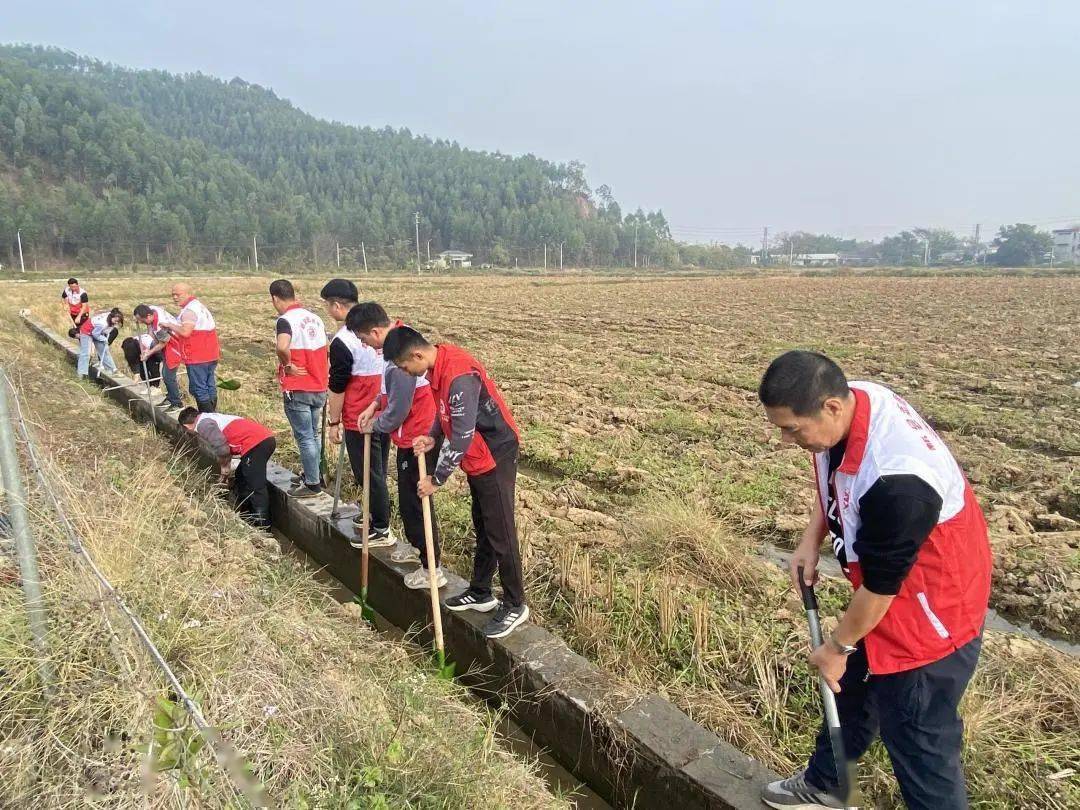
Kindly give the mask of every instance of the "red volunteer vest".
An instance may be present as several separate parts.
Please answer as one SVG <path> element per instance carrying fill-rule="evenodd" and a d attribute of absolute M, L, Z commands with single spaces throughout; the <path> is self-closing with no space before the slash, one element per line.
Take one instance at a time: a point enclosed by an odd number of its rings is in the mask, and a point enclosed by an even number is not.
<path fill-rule="evenodd" d="M 243 456 L 263 441 L 274 436 L 272 432 L 262 425 L 252 420 L 237 416 L 214 413 L 203 413 L 198 416 L 195 423 L 196 429 L 201 421 L 208 420 L 215 422 L 229 444 L 230 450 L 233 455 Z"/>
<path fill-rule="evenodd" d="M 419 436 L 428 435 L 435 418 L 436 408 L 431 386 L 425 377 L 417 378 L 411 408 L 401 426 L 389 435 L 395 446 L 405 449 L 411 448 L 413 440 Z M 380 396 L 379 413 L 387 407 L 386 391 L 381 391 Z M 393 329 L 405 324 L 399 320 L 393 324 Z M 385 375 L 382 382 L 385 383 Z"/>
<path fill-rule="evenodd" d="M 208 308 L 192 296 L 182 306 L 179 320 L 183 323 L 185 313 L 192 313 L 195 317 L 195 329 L 188 337 L 181 339 L 181 351 L 185 365 L 190 365 L 213 362 L 220 359 L 220 348 L 214 319 Z"/>
<path fill-rule="evenodd" d="M 359 416 L 380 394 L 384 369 L 384 363 L 381 352 L 365 345 L 354 333 L 342 326 L 336 334 L 334 339 L 339 339 L 350 349 L 353 359 L 350 378 L 345 390 L 341 417 L 343 428 L 357 433 L 357 423 Z"/>
<path fill-rule="evenodd" d="M 175 369 L 183 362 L 182 349 L 182 339 L 173 335 L 166 344 L 162 352 L 166 366 L 170 369 Z M 164 323 L 179 327 L 179 321 L 161 307 L 151 305 L 150 307 L 153 313 L 151 322 L 147 327 L 154 335 L 161 330 Z"/>
<path fill-rule="evenodd" d="M 324 323 L 321 318 L 298 304 L 291 305 L 280 317 L 288 321 L 291 331 L 290 356 L 292 364 L 307 371 L 307 375 L 286 375 L 282 364 L 278 364 L 278 377 L 282 392 L 323 392 L 327 391 L 329 372 L 328 347 Z"/>
<path fill-rule="evenodd" d="M 77 316 L 81 310 L 82 306 L 81 297 L 86 291 L 80 287 L 80 289 L 73 292 L 69 287 L 65 287 L 63 295 L 69 307 L 69 316 L 73 318 Z"/>
<path fill-rule="evenodd" d="M 452 344 L 437 344 L 436 361 L 428 376 L 443 433 L 448 438 L 452 433 L 452 419 L 448 400 L 450 386 L 454 379 L 463 374 L 477 374 L 492 400 L 497 404 L 503 418 L 516 435 L 521 436 L 511 413 L 494 381 L 490 378 L 482 364 L 463 349 Z M 496 465 L 494 457 L 480 432 L 476 431 L 461 463 L 462 470 L 468 475 L 478 475 L 491 471 Z"/>
<path fill-rule="evenodd" d="M 913 566 L 882 620 L 864 639 L 871 672 L 880 675 L 909 670 L 940 660 L 980 634 L 988 608 L 992 563 L 986 521 L 965 476 L 944 443 L 908 403 L 887 388 L 872 383 L 851 382 L 857 404 L 843 459 L 832 480 L 836 498 L 833 505 L 843 530 L 843 538 L 832 537 L 835 550 L 842 550 L 847 563 L 844 573 L 856 590 L 862 583 L 861 569 L 853 546 L 860 527 L 859 500 L 881 475 L 914 474 L 929 484 L 943 498 L 939 521 L 922 545 Z M 824 514 L 829 508 L 828 452 L 814 454 L 816 483 Z"/>

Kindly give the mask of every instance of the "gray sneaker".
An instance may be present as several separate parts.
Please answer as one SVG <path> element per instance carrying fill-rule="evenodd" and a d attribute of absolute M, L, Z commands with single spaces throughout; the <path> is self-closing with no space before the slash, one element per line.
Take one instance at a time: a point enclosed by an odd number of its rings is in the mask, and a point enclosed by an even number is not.
<path fill-rule="evenodd" d="M 773 782 L 764 787 L 762 791 L 762 801 L 770 807 L 782 810 L 844 810 L 845 805 L 826 791 L 807 783 L 804 770 L 785 780 Z"/>

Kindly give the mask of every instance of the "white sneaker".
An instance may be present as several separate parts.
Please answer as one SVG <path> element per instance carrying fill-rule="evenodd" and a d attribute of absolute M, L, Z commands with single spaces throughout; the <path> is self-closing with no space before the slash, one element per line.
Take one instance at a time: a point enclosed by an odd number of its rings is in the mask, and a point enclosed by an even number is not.
<path fill-rule="evenodd" d="M 429 588 L 429 578 L 428 571 L 421 566 L 403 577 L 403 582 L 407 588 L 420 590 Z M 435 569 L 437 587 L 441 588 L 445 586 L 447 581 L 441 566 Z"/>
<path fill-rule="evenodd" d="M 420 560 L 420 555 L 417 549 L 410 545 L 398 543 L 390 557 L 392 562 L 402 564 L 408 564 L 410 563 L 419 564 Z"/>

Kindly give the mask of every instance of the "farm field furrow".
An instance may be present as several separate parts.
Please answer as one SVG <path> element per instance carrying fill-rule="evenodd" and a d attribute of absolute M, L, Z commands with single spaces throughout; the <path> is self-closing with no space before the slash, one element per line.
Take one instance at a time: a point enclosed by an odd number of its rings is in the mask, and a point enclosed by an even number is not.
<path fill-rule="evenodd" d="M 538 620 L 557 628 L 577 648 L 639 688 L 658 690 L 740 747 L 781 771 L 797 766 L 808 750 L 819 709 L 805 665 L 803 617 L 781 571 L 762 554 L 765 544 L 790 545 L 801 530 L 813 495 L 807 456 L 781 444 L 755 401 L 757 380 L 772 357 L 791 347 L 820 349 L 841 362 L 850 378 L 880 381 L 907 397 L 940 432 L 968 473 L 990 522 L 995 554 L 993 605 L 1005 615 L 1074 642 L 1080 639 L 1080 443 L 1078 339 L 1080 280 L 1020 278 L 846 278 L 695 279 L 355 278 L 362 292 L 434 338 L 460 342 L 484 360 L 506 393 L 524 433 L 519 512 L 527 579 Z M 1066 807 L 1080 800 L 1077 776 L 1049 778 L 1080 765 L 1080 662 L 1043 644 L 991 632 L 966 702 L 968 771 L 972 795 L 986 807 Z M 266 278 L 192 279 L 197 295 L 215 312 L 223 338 L 222 374 L 240 380 L 241 391 L 223 393 L 221 408 L 259 418 L 280 435 L 279 460 L 296 462 L 274 379 L 273 321 Z M 166 303 L 170 279 L 86 282 L 96 304 Z M 460 571 L 468 553 L 468 505 L 459 493 L 447 492 L 438 498 L 449 557 Z M 25 284 L 4 292 L 56 327 L 64 325 L 57 285 Z M 881 808 L 899 804 L 883 751 L 874 749 L 862 769 L 868 796 Z M 329 271 L 318 276 L 291 276 L 311 308 Z M 825 585 L 826 614 L 837 614 L 847 587 L 835 582 Z"/>

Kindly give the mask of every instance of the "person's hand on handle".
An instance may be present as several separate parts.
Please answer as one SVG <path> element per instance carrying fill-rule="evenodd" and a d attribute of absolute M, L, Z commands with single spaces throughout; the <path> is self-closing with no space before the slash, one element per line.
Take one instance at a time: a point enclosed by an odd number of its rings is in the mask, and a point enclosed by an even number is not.
<path fill-rule="evenodd" d="M 416 437 L 413 441 L 412 447 L 415 455 L 420 455 L 426 453 L 435 447 L 435 440 L 430 436 L 424 435 Z"/>
<path fill-rule="evenodd" d="M 418 497 L 423 498 L 428 497 L 435 494 L 438 490 L 438 486 L 434 482 L 432 475 L 427 475 L 418 482 L 417 489 Z"/>
<path fill-rule="evenodd" d="M 377 407 L 377 401 L 372 401 L 366 409 L 358 416 L 357 427 L 358 431 L 362 433 L 371 433 Z"/>
<path fill-rule="evenodd" d="M 336 424 L 328 424 L 328 437 L 333 444 L 340 444 L 342 441 L 342 428 L 340 422 Z"/>
<path fill-rule="evenodd" d="M 828 642 L 813 650 L 809 658 L 809 665 L 816 668 L 831 690 L 838 695 L 841 691 L 840 680 L 846 670 L 847 660 L 846 656 L 835 651 Z"/>
<path fill-rule="evenodd" d="M 797 594 L 801 594 L 798 569 L 803 568 L 803 580 L 806 585 L 812 587 L 818 580 L 817 568 L 820 555 L 820 542 L 804 537 L 793 553 L 789 561 L 789 568 L 792 582 Z"/>

